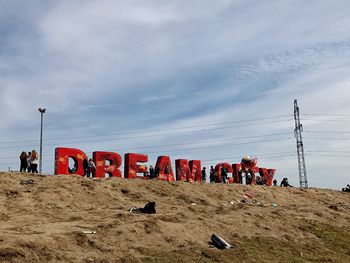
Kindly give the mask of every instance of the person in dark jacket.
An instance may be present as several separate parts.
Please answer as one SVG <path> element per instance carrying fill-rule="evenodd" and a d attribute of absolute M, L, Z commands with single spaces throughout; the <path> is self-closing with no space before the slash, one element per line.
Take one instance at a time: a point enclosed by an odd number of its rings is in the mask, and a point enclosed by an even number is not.
<path fill-rule="evenodd" d="M 294 187 L 290 185 L 288 181 L 288 178 L 283 178 L 283 180 L 281 182 L 280 186 L 287 187 Z"/>
<path fill-rule="evenodd" d="M 23 151 L 20 156 L 20 172 L 26 172 L 26 170 L 28 166 L 28 157 L 27 153 Z"/>
<path fill-rule="evenodd" d="M 273 186 L 277 186 L 277 179 L 274 179 L 273 182 Z"/>
<path fill-rule="evenodd" d="M 210 183 L 215 183 L 215 170 L 213 166 L 211 166 L 210 173 Z"/>
<path fill-rule="evenodd" d="M 226 184 L 227 182 L 227 178 L 228 174 L 227 169 L 225 166 L 222 166 L 221 171 L 222 183 Z"/>
<path fill-rule="evenodd" d="M 83 162 L 83 163 L 84 176 L 87 176 L 89 167 L 88 164 L 88 159 L 84 159 Z"/>
<path fill-rule="evenodd" d="M 149 173 L 149 178 L 151 179 L 155 178 L 155 171 L 153 166 L 151 165 L 150 164 Z"/>
<path fill-rule="evenodd" d="M 202 171 L 201 172 L 202 178 L 202 182 L 205 183 L 206 183 L 206 178 L 207 176 L 206 171 L 206 167 L 203 167 Z"/>
<path fill-rule="evenodd" d="M 158 178 L 159 177 L 160 169 L 159 165 L 156 165 L 155 170 L 155 177 L 153 178 Z"/>

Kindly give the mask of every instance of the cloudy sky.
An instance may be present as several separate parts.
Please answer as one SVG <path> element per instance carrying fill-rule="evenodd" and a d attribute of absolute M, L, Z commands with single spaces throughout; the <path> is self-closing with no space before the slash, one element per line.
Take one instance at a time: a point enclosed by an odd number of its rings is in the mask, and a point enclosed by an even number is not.
<path fill-rule="evenodd" d="M 237 162 L 246 154 L 257 157 L 259 166 L 277 169 L 277 180 L 287 176 L 293 185 L 299 185 L 295 140 L 294 136 L 293 101 L 298 99 L 303 127 L 306 164 L 309 186 L 340 189 L 350 182 L 349 169 L 350 147 L 350 2 L 346 0 L 331 1 L 229 0 L 149 1 L 117 0 L 66 0 L 56 1 L 34 0 L 0 0 L 0 149 L 0 170 L 19 170 L 19 152 L 39 149 L 40 114 L 37 109 L 41 107 L 47 108 L 44 118 L 43 172 L 53 173 L 55 147 L 77 147 L 89 155 L 96 150 L 116 151 L 121 154 L 132 152 L 149 154 L 150 164 L 154 164 L 158 155 L 170 155 L 173 162 L 178 158 L 201 159 L 206 167 L 221 161 Z"/>

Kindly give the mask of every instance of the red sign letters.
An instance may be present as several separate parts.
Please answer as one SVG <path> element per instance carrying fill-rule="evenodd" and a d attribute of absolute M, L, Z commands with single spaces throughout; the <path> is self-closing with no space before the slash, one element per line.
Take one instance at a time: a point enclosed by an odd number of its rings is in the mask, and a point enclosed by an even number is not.
<path fill-rule="evenodd" d="M 200 182 L 202 179 L 201 171 L 202 169 L 200 160 L 193 160 L 179 159 L 175 160 L 176 179 L 174 174 L 169 156 L 159 156 L 155 166 L 155 170 L 157 174 L 157 180 L 174 181 Z M 243 162 L 234 164 L 224 163 L 219 163 L 215 165 L 216 177 L 216 182 L 221 182 L 222 172 L 222 168 L 225 167 L 228 174 L 233 175 L 228 177 L 228 183 L 242 183 L 242 172 L 249 172 L 253 175 L 252 184 L 255 184 L 255 173 L 258 173 L 263 180 L 265 185 L 271 186 L 276 169 L 260 168 L 256 166 L 256 159 L 254 159 L 250 166 Z M 75 168 L 74 173 L 81 176 L 85 176 L 84 165 L 84 159 L 87 163 L 88 157 L 84 152 L 78 149 L 70 148 L 64 148 L 60 147 L 55 149 L 55 175 L 69 175 L 69 159 L 73 159 Z M 93 153 L 93 158 L 96 168 L 93 172 L 93 176 L 99 178 L 105 178 L 106 174 L 110 177 L 122 177 L 121 167 L 122 165 L 122 158 L 118 153 L 112 152 L 107 152 L 97 151 Z M 148 163 L 148 155 L 133 153 L 126 153 L 124 160 L 124 177 L 129 179 L 140 178 L 149 179 L 143 175 L 147 170 L 147 166 L 141 163 Z"/>

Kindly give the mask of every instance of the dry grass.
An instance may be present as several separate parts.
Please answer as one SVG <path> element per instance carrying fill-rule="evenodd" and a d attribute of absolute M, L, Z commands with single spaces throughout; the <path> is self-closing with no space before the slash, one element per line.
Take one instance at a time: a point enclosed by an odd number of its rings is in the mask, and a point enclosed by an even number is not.
<path fill-rule="evenodd" d="M 265 187 L 260 186 L 192 184 L 188 183 L 118 179 L 91 180 L 75 176 L 54 176 L 44 177 L 36 175 L 0 173 L 0 262 L 172 262 L 332 262 L 350 262 L 350 194 L 329 190 L 314 189 L 304 190 L 295 188 Z M 210 246 L 210 236 L 214 233 L 218 234 L 234 245 L 232 250 L 219 250 Z M 133 206 L 142 207 L 148 201 L 155 201 L 157 213 L 153 215 L 137 214 L 127 212 Z M 241 200 L 246 192 L 252 192 L 257 203 L 241 205 L 236 200 Z M 34 185 L 24 185 L 19 182 L 33 178 Z M 96 234 L 84 234 L 84 230 L 96 231 Z"/>

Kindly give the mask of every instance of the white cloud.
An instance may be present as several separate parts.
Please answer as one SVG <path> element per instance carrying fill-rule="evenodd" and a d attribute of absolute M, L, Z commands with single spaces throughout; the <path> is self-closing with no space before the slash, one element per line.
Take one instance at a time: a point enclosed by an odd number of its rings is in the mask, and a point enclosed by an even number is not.
<path fill-rule="evenodd" d="M 114 135 L 114 143 L 99 141 L 79 144 L 80 139 L 71 139 L 77 146 L 88 149 L 119 148 L 170 144 L 247 136 L 293 131 L 292 116 L 263 125 L 211 130 L 190 134 L 169 134 L 183 127 L 207 124 L 292 114 L 294 98 L 298 99 L 302 113 L 321 113 L 346 114 L 349 110 L 350 27 L 347 1 L 215 1 L 111 1 L 70 1 L 66 0 L 44 5 L 42 1 L 7 1 L 0 13 L 0 32 L 3 37 L 0 41 L 0 135 L 8 140 L 38 139 L 39 105 L 49 108 L 45 116 L 46 138 L 63 138 L 50 143 L 62 144 L 70 137 L 110 134 L 138 129 L 144 130 L 169 129 L 168 135 L 132 139 Z M 259 143 L 220 148 L 206 148 L 182 152 L 184 156 L 209 160 L 227 156 L 238 156 L 251 152 L 261 154 L 295 151 L 295 143 L 292 139 L 273 143 Z M 280 159 L 260 158 L 268 166 L 276 165 L 283 177 L 288 176 L 293 184 L 298 185 L 296 160 L 284 156 Z M 305 130 L 348 130 L 347 122 L 328 122 L 314 116 L 309 121 L 303 116 Z M 340 188 L 313 164 L 309 167 L 313 185 Z M 8 160 L 1 158 L 14 156 L 13 162 L 17 162 L 17 152 L 21 151 L 21 144 L 15 144 L 13 149 L 6 149 L 0 157 L 0 169 L 6 169 Z M 347 142 L 321 141 L 325 150 L 347 148 Z M 305 134 L 306 150 L 319 149 L 320 141 L 306 139 L 315 134 Z M 52 159 L 54 145 L 44 149 Z M 52 163 L 45 163 L 45 169 L 52 171 Z M 316 163 L 325 161 L 314 157 Z M 338 180 L 345 183 L 342 176 Z"/>

